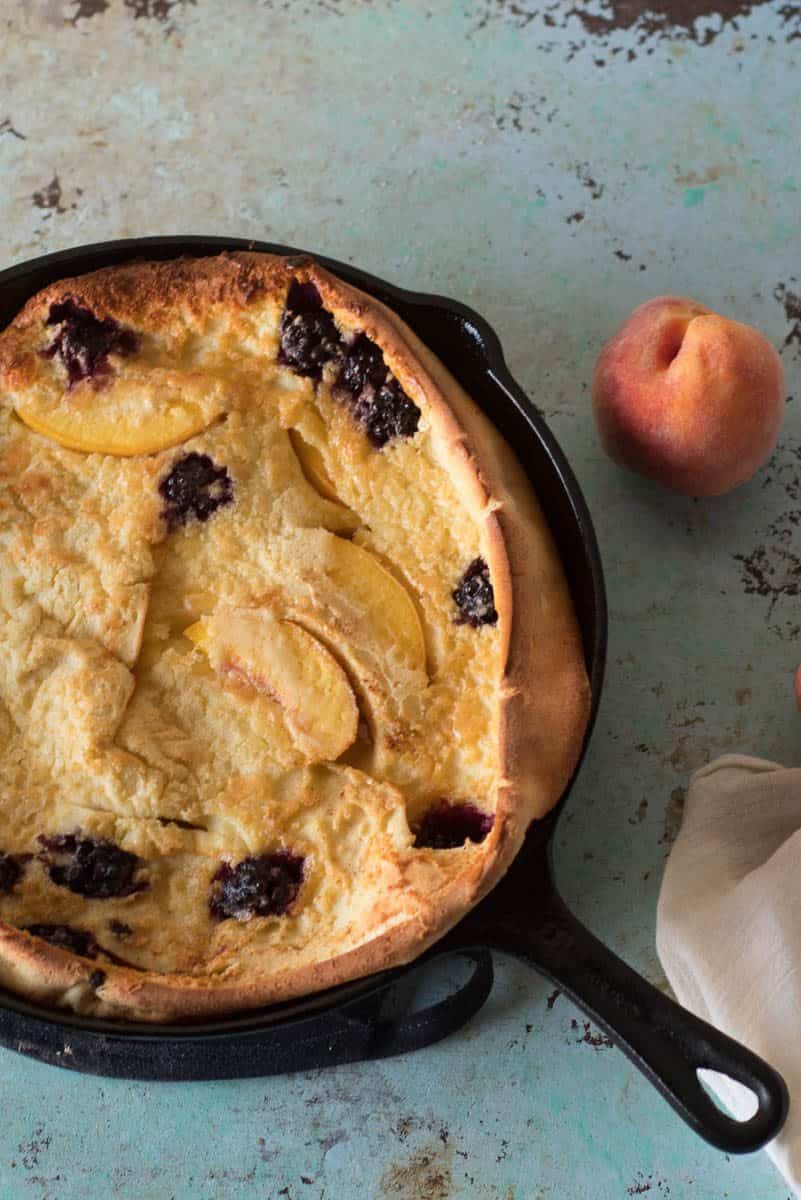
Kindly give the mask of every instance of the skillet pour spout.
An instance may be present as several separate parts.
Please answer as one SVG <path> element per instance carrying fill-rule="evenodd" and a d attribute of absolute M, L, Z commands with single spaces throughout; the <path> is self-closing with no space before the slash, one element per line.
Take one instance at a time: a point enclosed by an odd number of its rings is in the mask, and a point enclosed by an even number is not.
<path fill-rule="evenodd" d="M 549 851 L 555 825 L 568 793 L 555 811 L 531 830 L 522 852 L 495 890 L 428 953 L 411 965 L 289 1003 L 226 1020 L 164 1027 L 107 1021 L 54 1012 L 0 991 L 0 1044 L 42 1060 L 81 1071 L 126 1078 L 173 1080 L 261 1076 L 397 1054 L 429 1044 L 462 1026 L 484 1003 L 492 986 L 492 951 L 508 952 L 550 978 L 611 1037 L 699 1135 L 723 1151 L 739 1153 L 758 1149 L 780 1132 L 789 1100 L 782 1077 L 753 1053 L 687 1012 L 622 962 L 571 915 L 554 886 Z M 519 454 L 558 545 L 581 628 L 593 699 L 588 738 L 601 695 L 606 648 L 607 616 L 603 572 L 592 522 L 579 486 L 555 438 L 532 403 L 508 372 L 497 335 L 480 315 L 453 300 L 406 291 L 342 263 L 314 255 L 325 268 L 393 308 L 442 361 Z M 62 278 L 138 259 L 169 259 L 249 249 L 282 255 L 304 253 L 292 247 L 236 239 L 187 236 L 133 239 L 97 244 L 48 255 L 0 272 L 0 328 L 11 320 L 32 294 Z M 457 956 L 469 963 L 468 977 L 445 998 L 418 1011 L 412 1010 L 412 991 L 420 964 Z M 750 1088 L 758 1100 L 755 1115 L 740 1123 L 719 1109 L 699 1081 L 698 1070 L 721 1071 Z"/>

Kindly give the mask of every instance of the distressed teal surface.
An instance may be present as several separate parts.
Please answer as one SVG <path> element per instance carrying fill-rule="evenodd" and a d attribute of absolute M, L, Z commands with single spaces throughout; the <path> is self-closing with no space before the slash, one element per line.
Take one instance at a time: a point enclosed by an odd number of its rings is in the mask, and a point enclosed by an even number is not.
<path fill-rule="evenodd" d="M 791 695 L 801 624 L 797 592 L 801 490 L 798 92 L 801 19 L 794 4 L 694 4 L 701 17 L 688 30 L 663 2 L 632 25 L 634 6 L 549 0 L 211 2 L 158 0 L 6 0 L 0 6 L 0 242 L 2 266 L 54 249 L 110 237 L 181 232 L 239 235 L 289 242 L 349 260 L 407 286 L 451 294 L 480 309 L 500 331 L 513 371 L 545 413 L 573 463 L 594 514 L 609 579 L 611 634 L 608 680 L 594 742 L 559 833 L 556 868 L 567 899 L 595 931 L 658 986 L 666 986 L 653 949 L 657 888 L 690 771 L 722 750 L 748 751 L 797 765 L 801 731 Z M 388 1197 L 481 1200 L 785 1200 L 787 1189 L 764 1156 L 731 1161 L 696 1140 L 631 1065 L 540 979 L 512 962 L 500 961 L 494 997 L 469 1028 L 441 1045 L 402 1059 L 274 1080 L 168 1086 L 93 1080 L 0 1052 L 0 1200 L 38 1200 Z M 704 503 L 673 497 L 614 468 L 599 451 L 589 415 L 588 383 L 597 349 L 636 303 L 661 292 L 685 293 L 760 327 L 782 348 L 790 393 L 782 441 L 769 467 L 735 495 Z"/>

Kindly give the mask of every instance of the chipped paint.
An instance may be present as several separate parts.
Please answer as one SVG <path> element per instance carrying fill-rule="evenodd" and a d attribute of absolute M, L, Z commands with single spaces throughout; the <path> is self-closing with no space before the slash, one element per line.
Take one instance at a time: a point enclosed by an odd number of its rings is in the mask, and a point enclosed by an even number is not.
<path fill-rule="evenodd" d="M 588 1020 L 580 1023 L 575 1019 L 571 1019 L 570 1028 L 580 1035 L 570 1040 L 577 1044 L 585 1044 L 597 1049 L 612 1048 L 613 1044 L 607 1035 L 595 1029 Z"/>
<path fill-rule="evenodd" d="M 663 1179 L 655 1178 L 653 1174 L 646 1175 L 642 1172 L 638 1172 L 635 1181 L 626 1190 L 626 1196 L 637 1197 L 650 1193 L 649 1200 L 654 1200 L 658 1197 L 669 1197 L 672 1193 L 669 1184 Z"/>
<path fill-rule="evenodd" d="M 782 518 L 781 524 L 773 524 L 768 531 L 776 535 L 776 541 L 758 546 L 748 554 L 735 554 L 734 558 L 742 565 L 741 580 L 745 593 L 759 596 L 769 600 L 767 615 L 771 617 L 777 603 L 783 599 L 796 599 L 801 593 L 801 553 L 789 548 L 786 543 L 792 535 L 790 527 L 784 523 L 789 520 L 792 525 L 797 525 L 801 515 L 801 511 L 793 511 Z"/>
<path fill-rule="evenodd" d="M 151 21 L 163 25 L 169 24 L 174 13 L 196 6 L 198 0 L 123 0 L 125 7 L 136 20 Z"/>
<path fill-rule="evenodd" d="M 790 324 L 790 328 L 783 341 L 783 346 L 787 348 L 792 347 L 798 355 L 801 350 L 801 295 L 784 283 L 778 283 L 775 288 L 773 293 L 776 300 L 783 306 L 786 318 Z M 792 277 L 790 281 L 797 286 L 797 281 Z"/>
<path fill-rule="evenodd" d="M 594 177 L 589 164 L 585 162 L 576 165 L 574 169 L 577 178 L 580 184 L 590 192 L 591 199 L 598 200 L 604 195 L 604 185 L 598 182 Z"/>
<path fill-rule="evenodd" d="M 495 126 L 500 131 L 514 131 L 518 133 L 537 134 L 553 122 L 560 110 L 550 102 L 547 94 L 515 91 L 503 101 L 497 102 L 495 108 Z"/>
<path fill-rule="evenodd" d="M 88 20 L 105 12 L 110 6 L 110 0 L 74 0 L 71 6 L 72 13 L 69 19 L 74 27 L 81 20 Z"/>
<path fill-rule="evenodd" d="M 569 33 L 567 61 L 571 61 L 581 51 L 592 52 L 594 65 L 602 68 L 620 56 L 627 62 L 635 61 L 639 54 L 652 55 L 659 44 L 666 43 L 678 57 L 684 42 L 708 48 L 724 35 L 738 33 L 747 19 L 770 0 L 651 0 L 646 4 L 633 0 L 604 0 L 598 5 L 585 2 L 565 3 L 560 0 L 484 0 L 479 5 L 473 30 L 476 35 L 503 25 L 526 32 L 536 38 L 539 51 L 554 50 L 554 31 Z M 801 11 L 796 4 L 774 4 L 780 23 L 780 36 L 787 45 L 801 37 Z M 742 53 L 747 45 L 743 38 L 735 38 L 733 52 Z"/>

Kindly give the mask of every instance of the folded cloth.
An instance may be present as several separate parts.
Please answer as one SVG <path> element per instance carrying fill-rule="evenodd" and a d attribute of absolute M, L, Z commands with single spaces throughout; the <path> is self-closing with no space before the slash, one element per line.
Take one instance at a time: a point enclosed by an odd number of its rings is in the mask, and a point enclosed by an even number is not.
<path fill-rule="evenodd" d="M 792 1100 L 784 1131 L 768 1146 L 768 1152 L 797 1194 L 801 1197 L 801 771 L 750 757 L 727 754 L 699 771 L 691 778 L 682 825 L 665 869 L 657 911 L 657 948 L 662 965 L 680 1003 L 753 1050 L 783 1074 Z M 754 1110 L 753 1094 L 718 1075 L 707 1081 L 734 1116 L 743 1119 Z"/>

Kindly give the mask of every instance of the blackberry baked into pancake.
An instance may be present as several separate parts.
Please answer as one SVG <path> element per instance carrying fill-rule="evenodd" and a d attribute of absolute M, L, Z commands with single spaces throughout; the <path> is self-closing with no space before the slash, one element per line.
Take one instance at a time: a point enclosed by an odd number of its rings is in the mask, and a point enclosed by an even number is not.
<path fill-rule="evenodd" d="M 441 365 L 394 313 L 305 259 L 241 254 L 121 266 L 55 284 L 33 298 L 0 338 L 0 985 L 44 1002 L 99 1016 L 164 1020 L 235 1011 L 304 994 L 412 959 L 444 933 L 499 880 L 520 847 L 528 824 L 556 803 L 580 752 L 590 702 L 579 634 L 557 552 L 527 481 L 507 446 Z"/>

